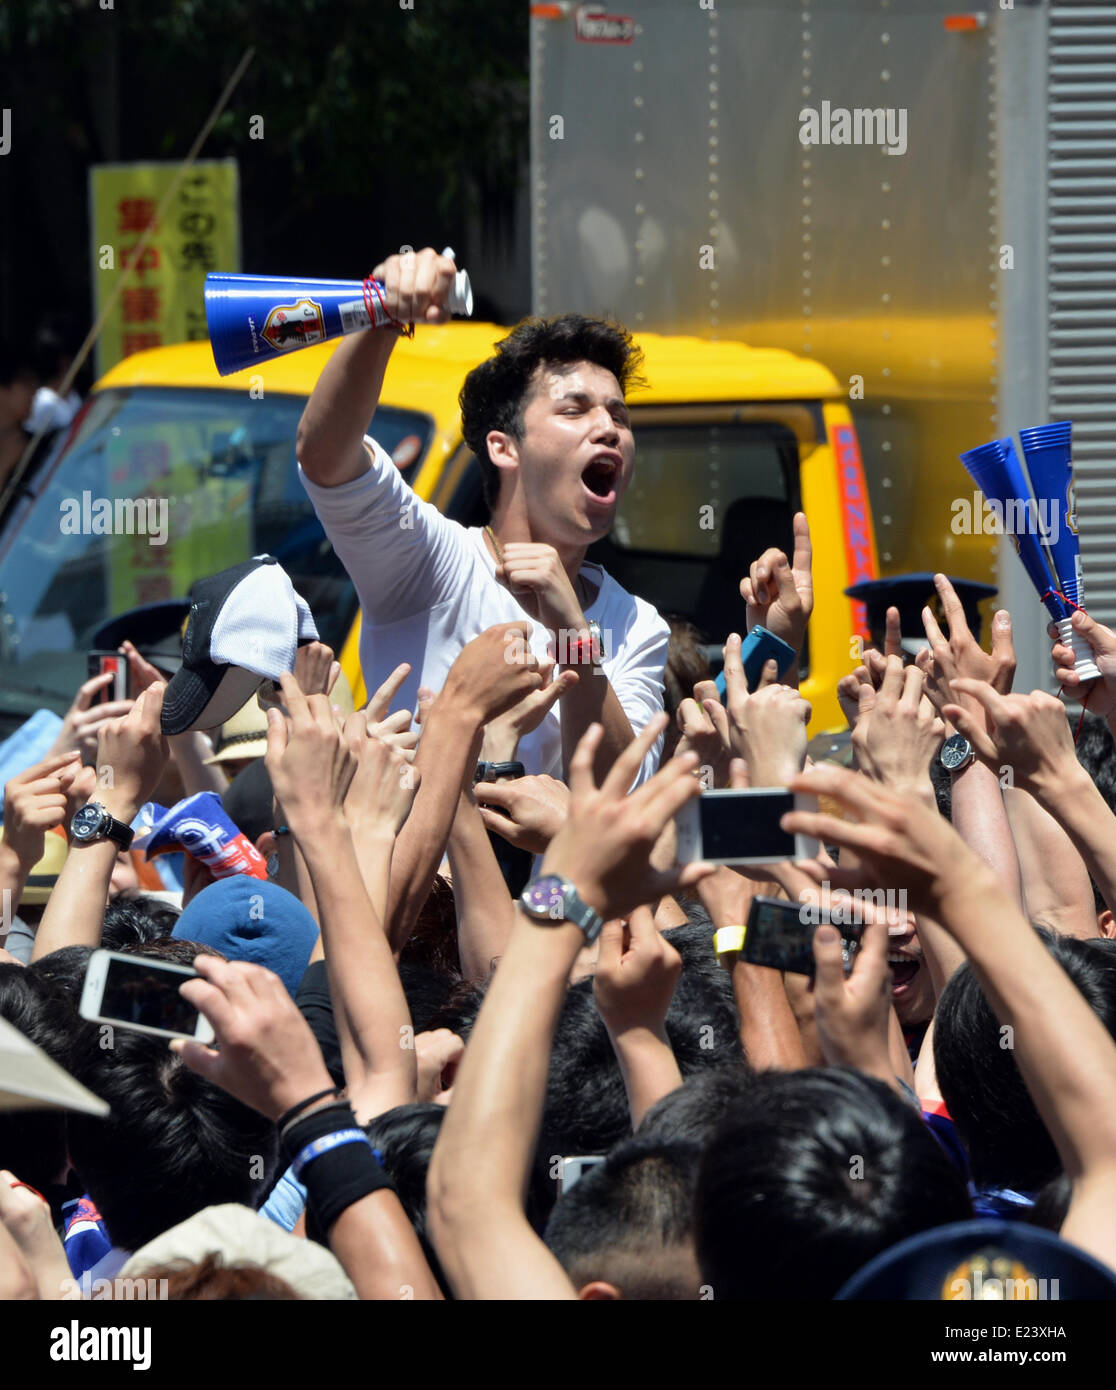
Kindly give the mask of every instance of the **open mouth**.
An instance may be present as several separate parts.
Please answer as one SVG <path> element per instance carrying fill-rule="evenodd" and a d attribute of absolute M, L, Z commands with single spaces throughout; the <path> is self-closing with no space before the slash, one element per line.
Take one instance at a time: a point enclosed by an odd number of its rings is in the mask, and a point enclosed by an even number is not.
<path fill-rule="evenodd" d="M 583 484 L 592 495 L 602 501 L 609 502 L 615 500 L 615 485 L 619 470 L 617 463 L 611 457 L 602 456 L 593 460 L 582 473 Z"/>
<path fill-rule="evenodd" d="M 897 992 L 909 986 L 920 968 L 920 962 L 909 957 L 890 953 L 888 957 L 888 964 L 891 971 L 893 992 Z"/>

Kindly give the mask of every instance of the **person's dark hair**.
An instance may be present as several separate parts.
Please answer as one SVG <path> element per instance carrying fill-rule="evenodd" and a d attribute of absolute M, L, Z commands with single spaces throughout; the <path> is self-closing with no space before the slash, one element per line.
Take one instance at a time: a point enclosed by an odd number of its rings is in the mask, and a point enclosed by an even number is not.
<path fill-rule="evenodd" d="M 572 313 L 550 318 L 529 317 L 516 326 L 510 335 L 496 344 L 496 353 L 473 369 L 465 379 L 459 397 L 464 439 L 480 464 L 484 500 L 491 510 L 499 496 L 499 470 L 489 457 L 485 436 L 492 430 L 502 431 L 521 441 L 524 433 L 524 411 L 539 367 L 564 367 L 586 360 L 613 373 L 624 394 L 638 382 L 644 356 L 627 331 L 616 322 Z"/>
<path fill-rule="evenodd" d="M 615 1286 L 625 1300 L 693 1300 L 700 1296 L 693 1249 L 693 1195 L 700 1150 L 696 1144 L 664 1143 L 637 1135 L 615 1147 L 601 1163 L 587 1170 L 573 1188 L 561 1196 L 552 1211 L 545 1232 L 546 1244 L 562 1265 L 577 1289 L 598 1280 Z"/>
<path fill-rule="evenodd" d="M 737 1062 L 693 1074 L 679 1087 L 662 1098 L 645 1113 L 636 1134 L 639 1138 L 663 1143 L 688 1142 L 704 1147 L 712 1137 L 742 1092 L 749 1084 L 753 1074 L 749 1065 L 742 1059 Z"/>
<path fill-rule="evenodd" d="M 1105 720 L 1100 716 L 1086 712 L 1075 745 L 1077 760 L 1088 773 L 1107 803 L 1110 810 L 1116 811 L 1116 744 Z"/>
<path fill-rule="evenodd" d="M 55 312 L 45 315 L 40 322 L 35 333 L 33 343 L 34 363 L 37 374 L 43 382 L 51 381 L 63 374 L 79 350 L 84 336 L 74 316 L 67 312 Z"/>
<path fill-rule="evenodd" d="M 883 1082 L 846 1068 L 758 1072 L 712 1139 L 700 1164 L 695 1205 L 697 1252 L 703 1278 L 717 1301 L 761 1298 L 830 1299 L 852 1274 L 890 1246 L 931 1227 L 972 1218 L 965 1183 L 912 1106 L 899 1099 Z"/>
<path fill-rule="evenodd" d="M 1010 1036 L 1004 1032 L 968 963 L 956 971 L 943 992 L 935 1014 L 933 1043 L 936 1074 L 943 1099 L 969 1156 L 972 1176 L 977 1186 L 1001 1186 L 1033 1194 L 1062 1171 L 1055 1145 L 1040 1117 L 1017 1066 Z M 1116 1037 L 1116 957 L 1095 945 L 1040 929 L 1038 933 L 1055 961 L 1064 969 L 1111 1034 Z"/>
<path fill-rule="evenodd" d="M 574 983 L 567 991 L 555 1031 L 538 1149 L 550 1158 L 605 1153 L 632 1131 L 625 1089 L 608 1033 L 595 1005 L 591 978 Z M 699 908 L 689 909 L 695 922 L 663 933 L 683 956 L 683 967 L 666 1020 L 667 1033 L 683 1078 L 711 1067 L 743 1061 L 738 1019 L 729 974 L 718 966 L 712 944 L 712 927 Z M 428 1026 L 447 1027 L 467 1039 L 485 996 L 485 988 L 461 990 L 454 1008 L 445 1006 Z"/>
<path fill-rule="evenodd" d="M 128 951 L 142 944 L 170 937 L 180 913 L 177 908 L 155 897 L 143 893 L 131 894 L 119 894 L 108 904 L 104 914 L 100 944 L 102 948 L 117 951 Z"/>
<path fill-rule="evenodd" d="M 302 1297 L 283 1279 L 258 1265 L 242 1262 L 226 1264 L 219 1253 L 213 1252 L 196 1262 L 175 1261 L 142 1269 L 142 1278 L 146 1281 L 166 1281 L 166 1301 L 300 1301 Z"/>
<path fill-rule="evenodd" d="M 105 1120 L 74 1113 L 69 1120 L 70 1157 L 117 1247 L 132 1251 L 208 1206 L 231 1202 L 253 1207 L 270 1188 L 276 1164 L 277 1138 L 273 1123 L 186 1067 L 168 1048 L 165 1040 L 115 1027 L 109 1048 L 90 1038 L 71 1051 L 71 1069 L 76 1078 L 112 1107 Z"/>
<path fill-rule="evenodd" d="M 948 821 L 952 822 L 952 778 L 950 772 L 942 765 L 936 753 L 930 760 L 929 770 L 930 778 L 934 791 L 938 811 Z"/>
<path fill-rule="evenodd" d="M 712 679 L 712 669 L 703 647 L 703 636 L 697 627 L 686 618 L 675 615 L 663 615 L 670 629 L 670 637 L 664 674 L 664 707 L 671 720 L 667 728 L 661 762 L 662 766 L 673 755 L 681 736 L 675 717 L 683 700 L 693 697 L 695 685 L 702 681 Z"/>
<path fill-rule="evenodd" d="M 60 1181 L 67 1167 L 66 1112 L 59 1110 L 14 1109 L 0 1112 L 0 1166 L 41 1192 Z M 54 1059 L 65 1055 L 69 1045 L 66 1002 L 59 989 L 40 975 L 15 964 L 0 964 L 0 1016 Z"/>
<path fill-rule="evenodd" d="M 1060 1232 L 1069 1208 L 1072 1192 L 1071 1182 L 1065 1174 L 1061 1173 L 1044 1187 L 1037 1196 L 1033 1207 L 1023 1217 L 1029 1224 L 1036 1225 L 1056 1233 Z"/>

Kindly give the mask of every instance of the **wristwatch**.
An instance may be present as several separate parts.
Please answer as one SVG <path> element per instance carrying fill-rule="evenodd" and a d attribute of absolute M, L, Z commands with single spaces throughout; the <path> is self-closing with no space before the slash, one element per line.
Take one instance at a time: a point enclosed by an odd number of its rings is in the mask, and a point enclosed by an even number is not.
<path fill-rule="evenodd" d="M 572 666 L 591 665 L 599 665 L 607 658 L 600 624 L 594 620 L 587 620 L 585 627 L 589 635 L 588 638 L 578 638 L 568 641 L 564 664 Z"/>
<path fill-rule="evenodd" d="M 72 818 L 70 824 L 70 835 L 74 845 L 89 844 L 107 839 L 112 841 L 123 850 L 129 849 L 135 834 L 128 825 L 112 817 L 102 804 L 93 800 L 79 809 Z"/>
<path fill-rule="evenodd" d="M 971 743 L 962 733 L 955 733 L 945 740 L 939 754 L 939 761 L 944 768 L 951 772 L 956 772 L 962 769 L 974 760 L 975 755 Z"/>
<path fill-rule="evenodd" d="M 519 761 L 505 761 L 501 762 L 481 761 L 477 764 L 474 779 L 474 785 L 479 782 L 493 782 L 505 778 L 519 778 L 525 776 L 525 765 Z"/>
<path fill-rule="evenodd" d="M 520 896 L 519 903 L 525 914 L 536 924 L 548 926 L 569 922 L 581 929 L 588 943 L 595 941 L 603 926 L 603 919 L 590 907 L 584 903 L 571 883 L 556 875 L 545 875 L 529 883 Z"/>

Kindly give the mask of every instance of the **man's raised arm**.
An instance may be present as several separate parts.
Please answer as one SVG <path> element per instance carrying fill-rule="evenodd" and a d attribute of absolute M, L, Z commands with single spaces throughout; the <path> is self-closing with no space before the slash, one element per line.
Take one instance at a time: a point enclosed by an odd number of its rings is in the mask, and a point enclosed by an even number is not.
<path fill-rule="evenodd" d="M 305 408 L 297 431 L 296 450 L 301 467 L 311 482 L 330 488 L 351 481 L 368 469 L 368 460 L 362 442 L 380 397 L 388 361 L 400 333 L 391 326 L 364 331 L 345 338 L 327 362 Z M 373 270 L 372 277 L 382 283 L 385 309 L 402 327 L 409 323 L 445 324 L 451 316 L 446 306 L 456 270 L 453 260 L 429 249 L 390 256 Z"/>

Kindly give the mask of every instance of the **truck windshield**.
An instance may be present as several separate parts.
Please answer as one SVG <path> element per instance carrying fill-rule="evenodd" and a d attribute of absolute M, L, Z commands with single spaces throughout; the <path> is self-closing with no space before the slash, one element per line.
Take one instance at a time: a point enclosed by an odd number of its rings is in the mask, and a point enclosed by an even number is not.
<path fill-rule="evenodd" d="M 339 651 L 357 609 L 354 589 L 324 534 L 297 477 L 294 440 L 305 398 L 278 394 L 255 400 L 245 391 L 137 388 L 105 390 L 92 396 L 74 432 L 33 480 L 34 496 L 16 503 L 0 540 L 0 732 L 40 707 L 64 713 L 86 674 L 86 657 L 94 631 L 107 619 L 137 605 L 186 595 L 194 580 L 263 552 L 276 556 L 310 606 L 323 640 Z M 421 462 L 432 433 L 432 420 L 418 413 L 382 407 L 376 411 L 375 436 L 410 477 Z"/>

